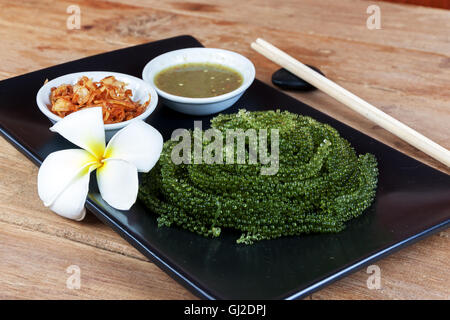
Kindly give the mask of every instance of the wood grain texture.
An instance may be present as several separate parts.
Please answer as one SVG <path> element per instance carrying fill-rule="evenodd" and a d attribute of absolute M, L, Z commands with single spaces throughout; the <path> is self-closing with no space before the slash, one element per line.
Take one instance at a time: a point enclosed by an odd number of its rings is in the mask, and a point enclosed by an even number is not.
<path fill-rule="evenodd" d="M 396 3 L 400 3 L 416 5 L 438 8 L 446 9 L 450 9 L 450 0 L 381 0 Z"/>
<path fill-rule="evenodd" d="M 378 2 L 382 11 L 382 30 L 368 30 L 365 25 L 367 1 L 342 0 L 304 1 L 285 0 L 243 1 L 164 1 L 150 0 L 76 1 L 81 9 L 81 30 L 66 30 L 66 8 L 73 3 L 69 1 L 28 0 L 19 2 L 0 1 L 0 38 L 2 42 L 0 73 L 2 79 L 94 54 L 182 34 L 192 34 L 206 46 L 225 48 L 244 54 L 254 62 L 259 80 L 270 83 L 270 76 L 278 67 L 249 48 L 249 43 L 260 36 L 306 63 L 320 67 L 329 78 L 445 147 L 450 149 L 450 93 L 448 89 L 450 82 L 450 11 Z M 9 299 L 23 298 L 70 299 L 189 299 L 194 297 L 154 265 L 91 214 L 81 223 L 60 218 L 43 207 L 37 195 L 36 184 L 37 168 L 4 140 L 0 138 L 0 289 L 0 298 Z M 382 277 L 382 289 L 370 291 L 366 285 L 368 275 L 364 269 L 351 275 L 308 297 L 312 299 L 450 299 L 450 261 L 449 238 L 450 232 L 446 230 L 379 261 Z M 289 94 L 355 128 L 447 173 L 448 169 L 321 93 L 295 93 Z M 66 267 L 79 264 L 81 271 L 81 290 L 69 290 L 66 286 Z"/>

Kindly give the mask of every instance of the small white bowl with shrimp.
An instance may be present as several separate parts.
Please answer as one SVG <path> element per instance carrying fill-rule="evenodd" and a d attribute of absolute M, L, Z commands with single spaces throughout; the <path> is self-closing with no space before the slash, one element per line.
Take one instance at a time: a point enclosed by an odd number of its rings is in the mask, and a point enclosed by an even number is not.
<path fill-rule="evenodd" d="M 86 77 L 90 79 L 94 82 L 100 82 L 101 80 L 112 76 L 120 84 L 124 85 L 127 90 L 131 90 L 131 101 L 143 104 L 150 99 L 145 111 L 133 118 L 116 123 L 104 124 L 106 139 L 108 140 L 119 130 L 127 125 L 132 121 L 136 119 L 145 120 L 156 108 L 158 101 L 158 96 L 156 90 L 148 83 L 136 77 L 129 75 L 120 73 L 104 71 L 87 71 L 85 72 L 80 72 L 64 75 L 51 80 L 44 84 L 37 93 L 36 100 L 39 109 L 44 115 L 48 117 L 53 124 L 62 119 L 62 117 L 51 111 L 52 105 L 51 98 L 52 88 L 57 88 L 65 84 L 74 87 L 82 77 Z M 68 101 L 58 101 L 54 105 L 64 111 L 67 106 Z M 84 89 L 78 91 L 82 95 Z M 105 114 L 105 117 L 109 115 Z"/>

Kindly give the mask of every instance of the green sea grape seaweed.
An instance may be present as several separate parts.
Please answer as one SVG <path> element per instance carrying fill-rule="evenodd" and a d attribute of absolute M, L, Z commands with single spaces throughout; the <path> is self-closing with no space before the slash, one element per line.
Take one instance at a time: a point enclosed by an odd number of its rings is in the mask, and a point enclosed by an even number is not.
<path fill-rule="evenodd" d="M 250 244 L 260 240 L 312 233 L 334 233 L 344 229 L 346 221 L 359 216 L 373 202 L 376 192 L 378 173 L 376 158 L 371 154 L 358 155 L 347 140 L 341 137 L 335 129 L 311 118 L 283 111 L 262 111 L 252 112 L 242 110 L 234 114 L 220 114 L 211 120 L 211 127 L 225 133 L 227 129 L 260 130 L 279 129 L 279 169 L 275 175 L 262 175 L 259 170 L 266 165 L 260 163 L 208 164 L 174 164 L 171 158 L 171 151 L 178 142 L 170 140 L 165 143 L 160 159 L 154 168 L 142 177 L 138 198 L 152 211 L 158 215 L 158 226 L 177 226 L 207 237 L 217 237 L 227 228 L 238 230 L 241 234 L 236 243 Z M 223 150 L 224 159 L 227 153 Z"/>

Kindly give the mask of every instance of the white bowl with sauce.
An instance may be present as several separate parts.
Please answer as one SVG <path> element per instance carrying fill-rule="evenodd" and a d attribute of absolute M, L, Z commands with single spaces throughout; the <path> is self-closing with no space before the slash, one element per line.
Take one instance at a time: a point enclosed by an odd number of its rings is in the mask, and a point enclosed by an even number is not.
<path fill-rule="evenodd" d="M 53 124 L 62 119 L 63 118 L 49 110 L 49 106 L 51 105 L 50 98 L 51 88 L 66 84 L 75 85 L 80 78 L 84 76 L 90 78 L 94 81 L 99 81 L 104 78 L 110 76 L 114 76 L 117 80 L 125 82 L 127 85 L 127 89 L 132 89 L 132 100 L 143 103 L 150 98 L 150 102 L 145 111 L 141 114 L 130 120 L 104 125 L 106 139 L 109 140 L 115 133 L 135 119 L 145 120 L 156 108 L 158 101 L 158 96 L 154 88 L 148 83 L 139 78 L 129 75 L 120 73 L 105 71 L 87 71 L 68 74 L 56 78 L 49 81 L 41 87 L 37 94 L 36 99 L 37 104 L 40 110 Z"/>
<path fill-rule="evenodd" d="M 231 51 L 220 49 L 198 47 L 200 48 L 190 48 L 177 50 L 168 52 L 157 57 L 148 62 L 144 68 L 142 74 L 142 78 L 153 87 L 155 88 L 163 104 L 179 112 L 192 115 L 207 115 L 217 113 L 226 109 L 235 103 L 252 83 L 255 77 L 255 69 L 253 63 L 245 57 L 237 53 Z M 195 98 L 187 97 L 171 94 L 158 88 L 155 82 L 155 77 L 163 70 L 179 65 L 189 64 L 191 63 L 200 63 L 220 65 L 238 72 L 242 77 L 242 84 L 234 90 L 217 96 L 202 98 Z"/>

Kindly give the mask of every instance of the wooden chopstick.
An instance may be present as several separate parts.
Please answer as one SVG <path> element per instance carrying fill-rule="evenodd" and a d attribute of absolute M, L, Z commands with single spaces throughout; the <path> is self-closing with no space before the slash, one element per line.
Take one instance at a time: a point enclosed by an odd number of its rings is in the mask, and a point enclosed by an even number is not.
<path fill-rule="evenodd" d="M 309 83 L 345 105 L 363 116 L 407 142 L 418 149 L 444 164 L 450 168 L 450 151 L 429 139 L 418 132 L 399 121 L 362 99 L 323 76 L 274 46 L 262 39 L 259 38 L 250 45 L 256 51 Z"/>

